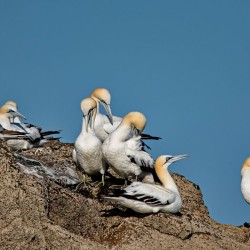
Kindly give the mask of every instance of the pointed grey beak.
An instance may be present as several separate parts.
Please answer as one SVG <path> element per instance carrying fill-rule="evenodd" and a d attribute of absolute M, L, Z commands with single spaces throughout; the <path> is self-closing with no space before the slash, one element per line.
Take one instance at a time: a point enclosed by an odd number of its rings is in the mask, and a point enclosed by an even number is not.
<path fill-rule="evenodd" d="M 88 132 L 89 122 L 89 115 L 84 115 L 85 127 L 87 132 Z"/>
<path fill-rule="evenodd" d="M 84 115 L 84 118 L 86 126 L 86 130 L 88 133 L 88 128 L 91 127 L 89 128 L 93 128 L 93 124 L 94 126 L 93 121 L 93 110 L 90 110 L 87 115 Z"/>
<path fill-rule="evenodd" d="M 184 155 L 180 155 L 172 157 L 168 162 L 171 163 L 175 162 L 182 159 L 186 158 L 189 156 L 186 154 L 182 154 Z"/>
<path fill-rule="evenodd" d="M 113 125 L 113 119 L 111 109 L 109 104 L 103 103 L 102 103 L 107 113 L 108 118 L 111 124 Z"/>
<path fill-rule="evenodd" d="M 93 116 L 95 115 L 93 114 L 94 112 L 93 108 L 89 113 L 88 115 L 89 117 L 88 116 L 89 124 L 90 128 L 93 129 L 94 125 Z"/>
<path fill-rule="evenodd" d="M 26 120 L 26 117 L 21 114 L 18 112 L 13 110 L 9 110 L 9 112 L 7 113 L 11 114 L 12 117 L 19 117 Z"/>

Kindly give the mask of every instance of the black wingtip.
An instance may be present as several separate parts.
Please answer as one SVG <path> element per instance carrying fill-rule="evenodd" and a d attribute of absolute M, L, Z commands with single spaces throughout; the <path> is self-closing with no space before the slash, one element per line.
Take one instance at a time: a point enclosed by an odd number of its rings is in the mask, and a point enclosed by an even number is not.
<path fill-rule="evenodd" d="M 158 140 L 163 139 L 161 137 L 153 136 L 152 136 L 148 134 L 141 134 L 141 138 L 145 140 L 149 139 L 150 141 L 150 139 L 154 140 Z"/>
<path fill-rule="evenodd" d="M 45 136 L 53 134 L 60 134 L 61 130 L 58 130 L 54 131 L 48 131 L 40 132 L 42 136 Z"/>

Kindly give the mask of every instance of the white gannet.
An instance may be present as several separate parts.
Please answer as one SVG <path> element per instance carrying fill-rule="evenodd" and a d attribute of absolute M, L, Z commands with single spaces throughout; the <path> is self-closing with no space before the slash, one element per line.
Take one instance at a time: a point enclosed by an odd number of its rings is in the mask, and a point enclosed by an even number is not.
<path fill-rule="evenodd" d="M 142 113 L 138 112 L 129 112 L 123 119 L 115 131 L 112 132 L 109 136 L 104 142 L 102 148 L 104 158 L 112 169 L 119 175 L 125 178 L 125 182 L 129 178 L 136 178 L 143 179 L 144 177 L 148 178 L 147 182 L 154 183 L 153 177 L 150 172 L 153 167 L 154 162 L 151 156 L 146 152 L 142 150 L 143 148 L 141 141 L 141 136 L 138 134 L 143 131 L 145 127 L 146 123 L 146 118 Z M 132 130 L 137 136 L 127 139 Z"/>
<path fill-rule="evenodd" d="M 12 121 L 15 117 L 19 117 L 25 119 L 26 119 L 25 117 L 16 110 L 13 108 L 9 107 L 9 105 L 5 104 L 1 107 L 0 108 L 0 125 L 1 125 L 3 129 L 7 130 L 11 130 L 21 132 L 25 132 L 20 128 L 19 128 L 11 123 L 11 119 Z"/>
<path fill-rule="evenodd" d="M 169 173 L 168 168 L 170 164 L 176 161 L 187 157 L 187 155 L 169 156 L 171 155 L 163 155 L 158 157 L 155 163 L 155 171 L 163 186 L 150 184 L 139 182 L 134 182 L 125 188 L 115 189 L 112 190 L 112 185 L 110 191 L 114 192 L 109 196 L 105 196 L 102 198 L 112 201 L 117 202 L 126 207 L 132 209 L 137 212 L 142 213 L 155 213 L 159 212 L 168 213 L 178 213 L 182 206 L 182 200 L 177 187 L 173 179 Z"/>
<path fill-rule="evenodd" d="M 16 102 L 12 101 L 8 101 L 3 105 L 5 105 L 11 109 L 17 112 L 18 111 L 18 107 Z M 12 122 L 21 123 L 21 121 L 19 117 L 17 116 L 16 116 L 11 119 L 9 120 Z"/>
<path fill-rule="evenodd" d="M 26 123 L 21 123 L 20 119 L 16 120 L 14 119 L 19 118 L 27 119 L 23 115 L 18 112 L 16 103 L 12 101 L 7 101 L 0 109 L 0 124 L 3 129 L 1 138 L 11 139 L 7 141 L 7 145 L 16 150 L 21 149 L 29 149 L 42 146 L 44 143 L 53 140 L 57 140 L 58 138 L 49 137 L 45 137 L 45 136 L 59 133 L 59 131 L 46 131 L 42 132 L 41 129 L 33 125 Z M 8 134 L 12 134 L 12 138 L 8 138 Z"/>
<path fill-rule="evenodd" d="M 241 185 L 241 191 L 244 198 L 246 202 L 250 204 L 250 157 L 244 161 L 241 172 L 241 178 L 242 176 Z"/>
<path fill-rule="evenodd" d="M 97 136 L 102 142 L 106 139 L 111 132 L 116 129 L 122 119 L 122 118 L 115 116 L 113 116 L 111 110 L 110 106 L 111 96 L 108 90 L 104 88 L 97 88 L 91 93 L 90 97 L 94 99 L 97 103 L 97 111 L 96 118 L 94 124 L 94 129 Z M 105 109 L 107 113 L 107 116 L 102 114 L 99 112 L 100 106 L 101 103 Z"/>
<path fill-rule="evenodd" d="M 95 132 L 98 138 L 103 142 L 107 138 L 109 134 L 115 130 L 119 125 L 122 120 L 122 118 L 117 116 L 113 116 L 111 110 L 110 106 L 111 98 L 110 92 L 107 89 L 103 88 L 97 88 L 92 92 L 90 96 L 97 102 L 97 113 L 94 125 Z M 153 136 L 146 134 L 141 134 L 141 138 L 144 139 L 151 139 L 158 140 L 162 138 L 154 136 Z M 101 103 L 105 109 L 107 113 L 107 116 L 102 114 L 99 111 L 99 107 Z M 134 135 L 129 133 L 128 138 L 133 136 Z M 147 146 L 144 142 L 143 144 Z"/>
<path fill-rule="evenodd" d="M 103 159 L 102 148 L 102 143 L 99 139 L 95 134 L 93 127 L 93 125 L 96 115 L 97 104 L 95 100 L 89 97 L 85 99 L 81 102 L 81 109 L 83 113 L 82 129 L 81 132 L 75 141 L 73 153 L 73 158 L 77 165 L 85 174 L 92 175 L 96 175 L 100 173 L 102 176 L 102 182 L 104 186 L 104 175 L 106 171 L 107 166 Z M 85 175 L 83 175 L 83 180 L 85 184 Z"/>

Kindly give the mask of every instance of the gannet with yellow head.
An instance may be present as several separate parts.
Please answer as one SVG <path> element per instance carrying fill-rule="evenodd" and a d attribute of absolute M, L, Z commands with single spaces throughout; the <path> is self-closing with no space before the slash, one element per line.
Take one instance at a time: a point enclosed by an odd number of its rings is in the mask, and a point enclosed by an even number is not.
<path fill-rule="evenodd" d="M 250 157 L 244 161 L 241 172 L 242 181 L 241 182 L 241 191 L 244 198 L 246 202 L 250 204 Z"/>
<path fill-rule="evenodd" d="M 85 99 L 81 102 L 81 108 L 83 115 L 82 129 L 81 132 L 77 138 L 74 145 L 73 158 L 77 165 L 84 174 L 92 175 L 96 175 L 100 173 L 102 176 L 102 181 L 104 185 L 104 175 L 106 171 L 107 167 L 106 163 L 103 160 L 102 147 L 102 143 L 95 134 L 93 126 L 95 120 L 97 109 L 97 104 L 94 99 L 89 97 Z M 83 176 L 84 180 L 85 182 L 85 176 Z"/>
<path fill-rule="evenodd" d="M 15 117 L 19 117 L 25 119 L 26 119 L 25 117 L 16 110 L 14 106 L 8 104 L 8 102 L 7 102 L 1 107 L 0 108 L 0 123 L 3 128 L 7 130 L 15 130 L 11 125 L 11 119 L 12 121 Z"/>
<path fill-rule="evenodd" d="M 1 107 L 0 108 L 0 138 L 2 139 L 25 138 L 27 137 L 25 132 L 18 128 L 12 125 L 10 121 L 14 119 L 16 117 L 20 117 L 24 119 L 26 118 L 21 114 L 16 111 L 13 107 L 9 107 L 7 103 L 6 103 Z"/>
<path fill-rule="evenodd" d="M 155 213 L 159 212 L 168 213 L 178 213 L 182 206 L 182 200 L 178 188 L 175 183 L 168 171 L 169 165 L 176 161 L 180 160 L 187 157 L 187 155 L 181 155 L 175 156 L 167 155 L 163 155 L 158 157 L 155 163 L 155 170 L 157 175 L 163 186 L 150 184 L 139 182 L 134 182 L 125 188 L 115 189 L 110 188 L 111 195 L 102 197 L 103 198 L 120 204 L 137 212 L 142 213 Z"/>
<path fill-rule="evenodd" d="M 9 108 L 17 112 L 18 112 L 18 107 L 16 102 L 14 101 L 7 101 L 4 105 L 8 106 Z M 14 122 L 21 123 L 21 121 L 19 117 L 17 116 L 13 117 L 11 120 L 11 122 Z"/>
<path fill-rule="evenodd" d="M 41 129 L 33 125 L 26 123 L 22 123 L 19 118 L 26 119 L 24 116 L 17 111 L 17 106 L 16 102 L 12 101 L 7 101 L 0 109 L 0 126 L 4 129 L 2 138 L 7 139 L 11 139 L 6 142 L 10 147 L 16 150 L 23 149 L 29 149 L 42 146 L 44 143 L 52 140 L 56 140 L 59 138 L 49 137 L 45 137 L 45 136 L 59 133 L 59 131 L 46 131 L 42 132 Z M 11 134 L 11 138 L 8 138 L 9 134 Z"/>
<path fill-rule="evenodd" d="M 103 142 L 107 138 L 109 134 L 115 130 L 119 125 L 122 119 L 122 118 L 117 116 L 113 116 L 111 110 L 110 106 L 111 98 L 110 92 L 107 89 L 103 88 L 97 88 L 91 93 L 91 97 L 96 100 L 97 104 L 97 115 L 96 117 L 94 126 L 95 132 L 98 138 Z M 161 138 L 159 137 L 153 136 L 146 134 L 141 134 L 141 138 L 144 139 L 151 139 L 158 140 Z M 99 108 L 100 104 L 104 107 L 107 113 L 107 116 L 102 114 L 99 112 Z M 128 139 L 129 138 L 133 137 L 134 135 L 135 134 L 131 133 L 128 135 Z"/>
<path fill-rule="evenodd" d="M 104 158 L 108 163 L 111 168 L 119 175 L 127 180 L 129 178 L 136 178 L 143 179 L 146 175 L 149 182 L 154 183 L 154 181 L 149 169 L 153 168 L 153 164 L 154 162 L 151 156 L 146 152 L 142 150 L 143 148 L 140 134 L 144 129 L 146 125 L 146 118 L 142 113 L 138 112 L 130 112 L 125 116 L 116 130 L 112 132 L 109 136 L 104 142 L 102 147 Z M 135 136 L 127 140 L 132 130 Z"/>

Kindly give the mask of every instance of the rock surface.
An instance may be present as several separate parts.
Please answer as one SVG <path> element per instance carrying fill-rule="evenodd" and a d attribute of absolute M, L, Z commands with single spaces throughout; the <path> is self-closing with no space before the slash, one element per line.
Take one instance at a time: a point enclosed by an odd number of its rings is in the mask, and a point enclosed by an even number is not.
<path fill-rule="evenodd" d="M 91 187 L 80 192 L 74 191 L 76 186 L 53 181 L 45 175 L 41 177 L 35 174 L 24 172 L 22 166 L 32 164 L 27 159 L 33 159 L 45 166 L 65 174 L 73 180 L 77 177 L 71 155 L 73 145 L 56 142 L 48 144 L 43 148 L 19 152 L 17 153 L 26 157 L 22 161 L 4 143 L 0 141 L 0 168 L 1 172 L 0 179 L 1 186 L 0 193 L 0 230 L 1 234 L 0 241 L 1 249 L 108 249 L 243 249 L 250 249 L 250 228 L 218 224 L 209 215 L 208 210 L 203 201 L 199 187 L 178 174 L 173 174 L 183 200 L 183 207 L 179 215 L 158 214 L 148 215 L 141 215 L 128 210 L 115 208 L 111 203 L 97 199 L 97 195 L 100 191 L 99 187 Z M 113 181 L 108 179 L 107 184 Z M 117 182 L 122 181 L 116 178 Z"/>

